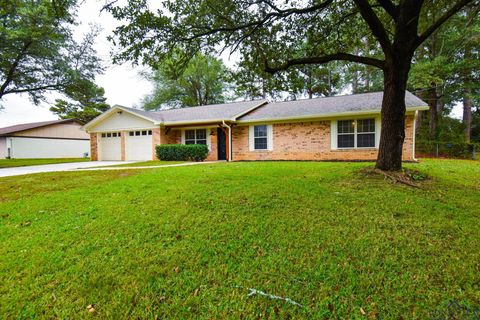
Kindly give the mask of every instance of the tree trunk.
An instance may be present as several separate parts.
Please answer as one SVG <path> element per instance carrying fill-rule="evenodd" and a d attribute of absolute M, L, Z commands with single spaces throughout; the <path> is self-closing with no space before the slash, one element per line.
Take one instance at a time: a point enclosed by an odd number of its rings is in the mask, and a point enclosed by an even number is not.
<path fill-rule="evenodd" d="M 465 88 L 464 90 L 463 103 L 463 122 L 465 126 L 464 132 L 465 138 L 467 143 L 470 143 L 471 139 L 471 135 L 472 113 L 472 108 L 473 104 L 471 90 L 470 88 Z"/>
<path fill-rule="evenodd" d="M 438 135 L 438 99 L 437 97 L 436 88 L 433 87 L 427 91 L 427 99 L 429 107 L 429 135 L 430 139 L 435 140 L 437 139 Z"/>
<path fill-rule="evenodd" d="M 381 119 L 382 128 L 381 131 L 379 151 L 376 163 L 376 168 L 387 171 L 399 171 L 402 167 L 402 156 L 403 144 L 405 136 L 405 114 L 406 110 L 405 101 L 405 95 L 410 65 L 410 59 L 403 57 L 401 59 L 397 56 L 387 63 L 384 73 L 384 91 L 382 104 Z"/>

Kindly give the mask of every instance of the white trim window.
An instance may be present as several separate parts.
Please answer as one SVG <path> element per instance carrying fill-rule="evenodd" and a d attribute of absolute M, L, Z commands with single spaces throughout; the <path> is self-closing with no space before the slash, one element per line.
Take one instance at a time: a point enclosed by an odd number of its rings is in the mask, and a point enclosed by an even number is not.
<path fill-rule="evenodd" d="M 184 132 L 184 144 L 188 145 L 189 144 L 200 144 L 207 145 L 207 129 L 186 129 Z"/>
<path fill-rule="evenodd" d="M 261 124 L 263 125 L 256 125 L 250 126 L 249 131 L 249 141 L 250 151 L 269 151 L 273 150 L 273 134 L 272 125 L 267 125 Z"/>
<path fill-rule="evenodd" d="M 335 121 L 336 126 L 332 132 L 332 147 L 338 149 L 372 148 L 378 147 L 378 135 L 379 137 L 377 120 L 374 118 L 367 118 L 365 119 L 352 119 Z"/>

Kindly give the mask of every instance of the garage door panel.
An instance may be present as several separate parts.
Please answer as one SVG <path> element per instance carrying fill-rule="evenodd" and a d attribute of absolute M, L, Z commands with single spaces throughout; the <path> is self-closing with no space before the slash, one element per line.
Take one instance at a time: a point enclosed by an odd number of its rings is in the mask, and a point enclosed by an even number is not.
<path fill-rule="evenodd" d="M 138 131 L 131 131 L 126 137 L 126 160 L 152 160 L 152 130 L 140 130 Z"/>
<path fill-rule="evenodd" d="M 121 138 L 117 136 L 113 137 L 111 133 L 107 134 L 101 134 L 99 141 L 99 160 L 121 160 Z"/>

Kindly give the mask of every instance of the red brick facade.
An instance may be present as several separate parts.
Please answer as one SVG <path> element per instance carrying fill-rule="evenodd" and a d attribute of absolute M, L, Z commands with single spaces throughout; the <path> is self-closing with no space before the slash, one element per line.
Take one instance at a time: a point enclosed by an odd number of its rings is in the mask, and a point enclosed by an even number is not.
<path fill-rule="evenodd" d="M 330 133 L 331 125 L 331 120 L 313 121 L 282 123 L 276 123 L 272 125 L 273 135 L 273 149 L 269 151 L 249 151 L 249 125 L 232 126 L 232 149 L 234 161 L 253 160 L 376 160 L 378 148 L 332 150 Z M 177 144 L 182 142 L 182 129 L 176 128 L 167 129 L 163 128 L 153 130 L 153 153 L 156 144 Z M 406 136 L 403 151 L 403 160 L 413 160 L 413 154 L 414 116 L 409 114 L 406 118 Z M 206 160 L 211 161 L 218 160 L 217 139 L 217 128 L 208 128 L 210 140 L 210 152 Z M 92 155 L 94 142 L 92 137 Z"/>
<path fill-rule="evenodd" d="M 97 161 L 98 159 L 98 146 L 97 133 L 90 133 L 90 147 L 91 151 L 90 153 L 90 157 L 92 161 Z"/>
<path fill-rule="evenodd" d="M 285 123 L 273 124 L 273 149 L 270 151 L 249 151 L 249 126 L 238 126 L 234 127 L 232 136 L 233 158 L 234 161 L 250 160 L 375 160 L 378 152 L 377 148 L 358 149 L 332 150 L 331 146 L 330 127 L 330 121 L 305 121 L 307 122 Z M 414 118 L 412 114 L 406 117 L 406 137 L 403 150 L 403 160 L 413 160 L 413 130 Z"/>

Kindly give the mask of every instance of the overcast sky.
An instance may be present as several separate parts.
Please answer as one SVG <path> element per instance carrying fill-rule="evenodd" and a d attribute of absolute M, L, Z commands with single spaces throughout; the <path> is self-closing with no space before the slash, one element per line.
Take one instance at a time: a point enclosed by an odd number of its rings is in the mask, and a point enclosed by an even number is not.
<path fill-rule="evenodd" d="M 102 75 L 96 76 L 97 84 L 105 89 L 105 94 L 107 101 L 110 105 L 119 104 L 131 107 L 139 106 L 141 99 L 152 90 L 152 85 L 146 80 L 139 76 L 140 67 L 135 68 L 127 64 L 119 66 L 111 63 L 110 53 L 112 49 L 112 44 L 106 39 L 118 23 L 108 12 L 99 13 L 104 1 L 92 0 L 83 2 L 78 12 L 78 19 L 81 23 L 76 30 L 77 35 L 80 36 L 89 30 L 89 25 L 93 23 L 98 25 L 103 29 L 102 33 L 98 36 L 95 47 L 100 57 L 103 59 L 106 66 L 106 72 Z M 36 106 L 30 102 L 27 95 L 8 95 L 3 98 L 2 104 L 5 108 L 0 111 L 0 127 L 16 124 L 58 119 L 56 115 L 52 114 L 49 110 L 50 105 L 46 103 Z M 227 66 L 232 66 L 234 63 L 226 53 L 222 57 Z M 461 118 L 462 112 L 461 107 L 457 106 L 454 110 L 454 116 Z M 53 103 L 57 95 L 53 94 L 49 96 L 49 102 Z"/>

